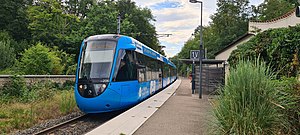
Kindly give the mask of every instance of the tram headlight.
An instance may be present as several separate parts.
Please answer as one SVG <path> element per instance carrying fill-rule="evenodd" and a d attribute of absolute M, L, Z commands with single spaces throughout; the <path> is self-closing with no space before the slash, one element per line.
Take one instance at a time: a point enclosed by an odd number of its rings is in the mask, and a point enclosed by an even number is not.
<path fill-rule="evenodd" d="M 106 84 L 102 84 L 101 86 L 104 90 L 106 88 Z"/>
<path fill-rule="evenodd" d="M 85 87 L 84 85 L 79 85 L 78 88 L 79 91 L 82 95 L 84 93 Z"/>
<path fill-rule="evenodd" d="M 97 95 L 100 95 L 105 89 L 107 85 L 105 84 L 94 84 L 95 92 L 96 90 Z"/>

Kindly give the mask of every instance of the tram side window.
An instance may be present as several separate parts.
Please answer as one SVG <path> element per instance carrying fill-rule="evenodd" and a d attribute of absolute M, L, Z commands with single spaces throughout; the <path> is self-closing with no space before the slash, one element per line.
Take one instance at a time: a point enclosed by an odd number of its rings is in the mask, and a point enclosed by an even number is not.
<path fill-rule="evenodd" d="M 147 56 L 136 53 L 137 55 L 138 67 L 137 65 L 138 73 L 138 78 L 139 82 L 143 82 L 148 81 L 155 80 L 159 79 L 159 75 L 161 71 L 160 70 L 160 64 L 158 60 L 151 58 Z"/>
<path fill-rule="evenodd" d="M 146 75 L 146 64 L 145 66 L 146 62 L 145 57 L 139 53 L 136 53 L 137 65 L 138 81 L 141 82 L 145 82 L 147 80 Z"/>
<path fill-rule="evenodd" d="M 152 79 L 156 79 L 155 80 L 159 79 L 159 68 L 157 60 L 153 60 L 151 65 L 153 66 L 152 71 Z"/>
<path fill-rule="evenodd" d="M 171 74 L 171 67 L 172 66 L 168 65 L 168 71 L 169 71 L 168 75 L 170 78 Z"/>
<path fill-rule="evenodd" d="M 173 67 L 171 67 L 171 76 L 176 76 L 176 69 Z"/>
<path fill-rule="evenodd" d="M 115 81 L 124 81 L 137 80 L 137 69 L 134 58 L 133 52 L 131 51 L 126 50 L 124 56 L 124 51 L 123 53 L 120 49 L 118 57 L 118 64 L 117 64 L 119 68 L 117 72 L 117 73 Z"/>
<path fill-rule="evenodd" d="M 163 66 L 163 78 L 166 78 L 170 76 L 169 65 L 164 63 Z"/>

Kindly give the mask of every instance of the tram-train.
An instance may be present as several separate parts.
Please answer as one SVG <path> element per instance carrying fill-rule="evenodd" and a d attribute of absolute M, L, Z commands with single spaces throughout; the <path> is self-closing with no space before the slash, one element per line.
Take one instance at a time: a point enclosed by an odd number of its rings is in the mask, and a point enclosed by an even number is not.
<path fill-rule="evenodd" d="M 76 103 L 80 110 L 86 113 L 97 113 L 114 111 L 130 107 L 140 102 L 166 87 L 172 83 L 177 79 L 175 66 L 172 62 L 162 55 L 143 44 L 131 37 L 120 35 L 107 34 L 103 35 L 96 35 L 86 38 L 82 43 L 78 60 L 78 65 L 76 73 L 75 94 Z"/>

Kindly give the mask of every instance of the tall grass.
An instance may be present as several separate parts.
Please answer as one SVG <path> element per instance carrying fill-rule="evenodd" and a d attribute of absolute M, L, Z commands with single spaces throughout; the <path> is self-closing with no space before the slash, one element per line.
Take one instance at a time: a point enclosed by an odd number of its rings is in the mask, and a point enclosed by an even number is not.
<path fill-rule="evenodd" d="M 61 96 L 60 107 L 60 111 L 64 114 L 66 114 L 75 110 L 76 108 L 76 104 L 73 91 L 64 91 Z"/>
<path fill-rule="evenodd" d="M 57 91 L 53 93 L 54 95 L 46 99 L 43 98 L 39 100 L 32 102 L 20 102 L 16 101 L 8 102 L 0 102 L 0 134 L 6 134 L 11 133 L 17 130 L 21 130 L 32 126 L 35 124 L 42 122 L 46 120 L 60 117 L 69 113 L 79 111 L 76 105 L 74 97 L 74 93 L 72 89 L 69 90 Z M 40 90 L 43 91 L 45 90 Z"/>
<path fill-rule="evenodd" d="M 288 78 L 284 77 L 279 80 L 274 80 L 275 84 L 276 82 L 276 87 L 278 91 L 278 99 L 280 99 L 281 105 L 284 109 L 282 109 L 282 113 L 288 122 L 288 126 L 283 129 L 282 132 L 285 134 L 296 135 L 300 135 L 300 81 L 295 78 Z"/>
<path fill-rule="evenodd" d="M 267 66 L 264 63 L 256 61 L 254 64 L 248 61 L 241 61 L 235 68 L 230 70 L 230 73 L 227 79 L 227 82 L 225 86 L 219 90 L 220 94 L 215 105 L 214 111 L 214 115 L 216 119 L 216 134 L 226 134 L 261 135 L 278 134 L 280 129 L 285 123 L 279 111 L 282 107 L 278 104 L 278 100 L 276 96 L 276 92 L 272 78 L 274 77 Z"/>

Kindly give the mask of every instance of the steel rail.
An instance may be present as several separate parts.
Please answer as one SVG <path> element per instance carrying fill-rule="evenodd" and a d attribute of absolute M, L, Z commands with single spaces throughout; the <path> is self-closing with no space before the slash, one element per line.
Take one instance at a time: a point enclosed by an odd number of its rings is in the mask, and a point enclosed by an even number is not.
<path fill-rule="evenodd" d="M 58 124 L 53 126 L 49 128 L 47 128 L 43 130 L 33 134 L 36 135 L 43 135 L 48 134 L 54 131 L 58 131 L 56 130 L 62 128 L 60 127 L 65 127 L 65 126 L 81 119 L 83 119 L 89 116 L 86 114 L 84 115 L 82 115 L 69 120 Z"/>

